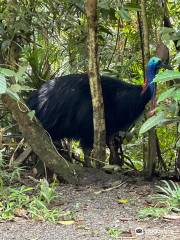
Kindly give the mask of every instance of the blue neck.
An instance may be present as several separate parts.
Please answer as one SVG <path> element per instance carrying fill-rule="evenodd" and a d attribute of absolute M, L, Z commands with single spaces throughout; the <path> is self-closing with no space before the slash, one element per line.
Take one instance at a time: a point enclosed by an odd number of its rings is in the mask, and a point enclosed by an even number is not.
<path fill-rule="evenodd" d="M 155 69 L 151 66 L 148 66 L 146 71 L 146 75 L 148 87 L 149 88 L 151 93 L 151 98 L 154 94 L 155 90 L 155 82 L 154 84 L 153 80 L 155 77 L 156 73 Z"/>

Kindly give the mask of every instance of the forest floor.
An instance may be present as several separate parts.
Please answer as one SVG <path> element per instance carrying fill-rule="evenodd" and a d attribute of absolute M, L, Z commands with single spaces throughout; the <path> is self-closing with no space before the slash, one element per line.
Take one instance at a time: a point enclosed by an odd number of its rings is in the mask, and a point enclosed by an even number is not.
<path fill-rule="evenodd" d="M 167 218 L 153 219 L 139 219 L 138 214 L 138 210 L 150 204 L 149 196 L 153 194 L 155 189 L 154 184 L 141 181 L 131 180 L 131 182 L 119 182 L 115 188 L 111 187 L 103 188 L 99 186 L 77 187 L 70 185 L 60 185 L 58 188 L 58 194 L 60 198 L 59 207 L 64 211 L 71 211 L 71 217 L 74 221 L 69 221 L 70 225 L 54 224 L 46 222 L 38 222 L 21 218 L 16 218 L 13 222 L 0 222 L 0 240 L 78 240 L 106 240 L 115 239 L 130 240 L 141 239 L 152 240 L 156 239 L 161 240 L 171 240 L 180 239 L 180 219 Z"/>

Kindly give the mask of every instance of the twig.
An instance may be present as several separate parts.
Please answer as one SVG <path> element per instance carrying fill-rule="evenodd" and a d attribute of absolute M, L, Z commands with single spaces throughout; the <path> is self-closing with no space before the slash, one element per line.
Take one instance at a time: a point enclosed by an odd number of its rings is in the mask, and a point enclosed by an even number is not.
<path fill-rule="evenodd" d="M 97 195 L 101 193 L 110 191 L 115 189 L 118 188 L 124 184 L 125 184 L 125 182 L 121 182 L 121 183 L 115 186 L 105 189 L 95 192 L 93 192 Z"/>
<path fill-rule="evenodd" d="M 12 166 L 12 162 L 13 164 L 15 154 L 19 148 L 23 145 L 24 139 L 25 138 L 21 139 L 21 140 L 14 151 L 10 159 L 9 163 L 9 167 Z"/>
<path fill-rule="evenodd" d="M 47 174 L 47 170 L 45 162 L 43 162 L 44 166 L 45 176 L 46 181 L 48 179 Z"/>
<path fill-rule="evenodd" d="M 125 218 L 121 217 L 123 218 L 118 218 L 118 220 L 123 221 L 131 221 L 133 219 L 131 218 Z"/>
<path fill-rule="evenodd" d="M 28 176 L 29 179 L 36 183 L 39 183 L 40 181 L 31 176 Z"/>
<path fill-rule="evenodd" d="M 116 38 L 116 42 L 113 53 L 112 54 L 111 58 L 108 64 L 108 67 L 107 68 L 109 69 L 111 63 L 117 48 L 118 43 L 120 34 L 120 19 L 118 19 L 118 30 Z"/>
<path fill-rule="evenodd" d="M 15 160 L 15 165 L 17 166 L 21 164 L 29 155 L 32 151 L 32 149 L 29 145 Z"/>
<path fill-rule="evenodd" d="M 163 158 L 162 157 L 160 146 L 159 140 L 157 134 L 157 132 L 155 136 L 156 136 L 156 142 L 157 154 L 159 162 L 162 166 L 167 173 L 167 168 L 166 163 L 165 163 Z"/>

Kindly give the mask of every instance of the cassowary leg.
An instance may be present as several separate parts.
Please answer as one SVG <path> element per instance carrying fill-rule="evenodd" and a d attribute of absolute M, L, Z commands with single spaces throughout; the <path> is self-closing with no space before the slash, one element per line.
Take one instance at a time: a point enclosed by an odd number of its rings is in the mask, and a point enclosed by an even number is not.
<path fill-rule="evenodd" d="M 92 167 L 91 160 L 91 150 L 86 148 L 83 148 L 84 156 L 84 167 L 90 167 L 88 168 Z"/>
<path fill-rule="evenodd" d="M 72 153 L 72 149 L 71 140 L 65 139 L 64 139 L 62 143 L 66 156 L 67 160 L 71 162 L 73 162 Z"/>
<path fill-rule="evenodd" d="M 57 141 L 55 141 L 53 142 L 56 148 L 60 155 L 62 155 L 67 161 L 72 162 L 72 160 L 71 147 L 70 149 L 71 144 L 68 140 L 64 139 Z"/>
<path fill-rule="evenodd" d="M 109 164 L 110 163 L 112 165 L 117 165 L 121 166 L 123 165 L 123 161 L 122 157 L 120 157 L 121 155 L 119 153 L 119 149 L 123 150 L 122 149 L 121 146 L 121 142 L 119 138 L 117 140 L 117 136 L 114 136 L 110 137 L 108 142 L 108 146 L 110 150 Z"/>

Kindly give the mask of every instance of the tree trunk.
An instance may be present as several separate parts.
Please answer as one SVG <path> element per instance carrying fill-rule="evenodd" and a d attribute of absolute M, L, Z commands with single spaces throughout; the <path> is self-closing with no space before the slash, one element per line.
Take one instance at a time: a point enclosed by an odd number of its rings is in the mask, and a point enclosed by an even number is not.
<path fill-rule="evenodd" d="M 148 26 L 146 12 L 145 0 L 141 0 L 141 12 L 142 18 L 143 34 L 143 38 L 144 54 L 144 58 L 145 66 L 148 62 L 150 57 L 149 44 L 149 35 Z"/>
<path fill-rule="evenodd" d="M 140 13 L 138 10 L 137 15 L 138 22 L 139 34 L 141 46 L 142 62 L 143 72 L 144 78 L 144 80 L 146 76 L 145 75 L 145 69 L 146 65 L 144 61 L 145 61 L 144 48 L 144 42 L 143 33 L 142 18 Z"/>
<path fill-rule="evenodd" d="M 4 104 L 12 113 L 14 118 L 17 122 L 19 126 L 19 128 L 26 140 L 40 159 L 45 163 L 47 167 L 65 180 L 70 183 L 77 183 L 77 175 L 75 174 L 75 170 L 73 166 L 60 156 L 57 152 L 52 142 L 47 133 L 42 127 L 35 119 L 31 120 L 27 113 L 27 109 L 22 109 L 26 106 L 19 103 L 19 104 L 13 99 L 7 95 L 3 95 L 2 100 Z"/>
<path fill-rule="evenodd" d="M 97 31 L 97 14 L 96 10 L 97 6 L 97 0 L 86 0 L 86 11 L 88 27 L 88 43 L 89 65 L 89 80 L 91 92 L 93 109 L 93 114 L 94 136 L 94 152 L 93 157 L 97 162 L 97 166 L 102 165 L 101 163 L 105 161 L 105 152 L 106 134 L 105 130 L 104 107 L 102 94 L 102 90 L 99 73 L 98 60 L 98 54 Z"/>
<path fill-rule="evenodd" d="M 144 174 L 145 178 L 149 179 L 152 177 L 155 167 L 155 160 L 157 155 L 156 142 L 156 133 L 155 129 L 151 129 L 148 133 L 148 144 L 147 149 L 145 146 L 144 149 Z M 141 0 L 141 12 L 142 16 L 143 30 L 144 54 L 144 64 L 148 65 L 147 64 L 150 57 L 149 44 L 149 36 L 147 18 L 146 11 L 145 0 Z"/>
<path fill-rule="evenodd" d="M 43 129 L 38 120 L 34 118 L 31 120 L 27 113 L 28 113 L 27 108 L 22 102 L 17 102 L 13 99 L 7 95 L 3 95 L 1 98 L 4 105 L 12 112 L 14 119 L 18 122 L 19 128 L 23 135 L 25 139 L 32 148 L 35 153 L 46 165 L 52 172 L 56 173 L 59 177 L 63 178 L 66 182 L 77 185 L 83 185 L 100 182 L 101 183 L 107 182 L 115 178 L 108 175 L 102 171 L 98 169 L 92 169 L 84 168 L 79 165 L 68 162 L 58 153 L 49 136 L 47 132 Z"/>
<path fill-rule="evenodd" d="M 180 147 L 178 150 L 176 162 L 175 171 L 176 169 L 176 174 L 179 180 L 180 178 Z"/>
<path fill-rule="evenodd" d="M 167 5 L 167 1 L 165 0 L 163 4 L 164 10 L 164 17 L 163 19 L 164 23 L 164 27 L 174 28 L 173 27 L 173 26 L 171 22 L 168 9 Z M 180 175 L 180 147 L 178 147 L 177 150 L 177 157 L 175 167 L 176 174 L 179 179 Z M 173 40 L 177 53 L 179 53 L 180 51 L 180 46 L 178 44 L 178 40 Z M 173 80 L 171 81 L 170 82 L 170 86 L 174 84 L 174 80 Z M 180 104 L 179 107 L 178 116 L 180 116 Z M 178 131 L 180 123 L 178 123 L 177 126 L 177 131 Z M 180 65 L 179 63 L 178 69 L 180 72 Z M 178 82 L 179 80 L 180 79 L 175 80 Z M 179 135 L 179 132 L 178 133 Z"/>

